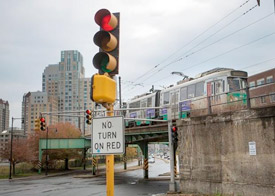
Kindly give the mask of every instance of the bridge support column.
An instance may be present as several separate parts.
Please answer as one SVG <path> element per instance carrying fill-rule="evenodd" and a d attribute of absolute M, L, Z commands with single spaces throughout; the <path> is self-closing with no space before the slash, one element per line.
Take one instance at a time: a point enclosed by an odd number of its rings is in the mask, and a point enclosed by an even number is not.
<path fill-rule="evenodd" d="M 86 148 L 84 148 L 83 151 L 83 170 L 86 170 Z"/>
<path fill-rule="evenodd" d="M 42 154 L 43 152 L 41 148 L 41 144 L 39 141 L 39 156 L 38 169 L 38 173 L 41 174 L 42 160 Z"/>
<path fill-rule="evenodd" d="M 124 169 L 125 170 L 127 170 L 127 151 L 126 153 L 127 147 L 129 145 L 125 144 L 125 151 L 123 155 Z"/>
<path fill-rule="evenodd" d="M 146 142 L 142 142 L 140 145 L 141 148 L 144 156 L 144 162 L 143 166 L 144 174 L 144 179 L 148 179 L 148 171 L 149 167 L 148 162 L 148 143 Z"/>

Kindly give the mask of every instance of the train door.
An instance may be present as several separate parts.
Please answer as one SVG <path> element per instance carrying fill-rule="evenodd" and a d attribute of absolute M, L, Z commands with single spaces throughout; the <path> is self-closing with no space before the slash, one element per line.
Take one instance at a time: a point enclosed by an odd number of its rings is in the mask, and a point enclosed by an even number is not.
<path fill-rule="evenodd" d="M 221 80 L 218 80 L 207 82 L 207 96 L 210 97 L 211 103 L 211 105 L 219 104 L 222 103 L 222 95 L 224 91 L 225 86 L 224 81 L 224 80 L 219 79 Z"/>
<path fill-rule="evenodd" d="M 171 94 L 171 106 L 172 108 L 171 113 L 172 113 L 171 115 L 172 119 L 177 119 L 178 117 L 178 113 L 179 109 L 178 105 L 179 99 L 179 91 L 172 91 Z"/>

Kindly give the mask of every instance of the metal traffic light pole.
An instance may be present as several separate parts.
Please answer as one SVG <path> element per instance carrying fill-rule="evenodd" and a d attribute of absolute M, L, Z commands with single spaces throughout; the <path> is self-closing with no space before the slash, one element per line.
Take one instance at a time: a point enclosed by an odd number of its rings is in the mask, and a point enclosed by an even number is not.
<path fill-rule="evenodd" d="M 170 179 L 169 188 L 169 192 L 173 193 L 176 192 L 176 184 L 175 179 L 174 166 L 175 162 L 174 157 L 175 150 L 174 152 L 174 147 L 172 139 L 172 135 L 171 130 L 172 127 L 171 104 L 169 108 L 167 108 L 168 125 L 168 133 L 169 143 L 170 157 Z"/>

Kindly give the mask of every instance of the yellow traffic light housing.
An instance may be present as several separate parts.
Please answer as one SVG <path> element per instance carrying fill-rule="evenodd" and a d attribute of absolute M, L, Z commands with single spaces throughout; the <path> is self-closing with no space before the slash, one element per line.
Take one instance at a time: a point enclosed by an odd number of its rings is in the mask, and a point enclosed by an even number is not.
<path fill-rule="evenodd" d="M 89 125 L 91 125 L 92 115 L 90 114 L 92 114 L 91 110 L 86 110 L 86 123 Z"/>
<path fill-rule="evenodd" d="M 100 31 L 97 32 L 94 36 L 93 40 L 95 44 L 99 47 L 99 52 L 94 56 L 93 60 L 93 64 L 96 69 L 98 69 L 98 73 L 101 74 L 107 73 L 111 76 L 118 74 L 119 68 L 119 23 L 120 13 L 111 13 L 109 10 L 105 9 L 100 9 L 95 15 L 95 21 L 100 27 Z"/>
<path fill-rule="evenodd" d="M 97 103 L 111 103 L 115 102 L 116 98 L 116 81 L 109 77 L 105 75 L 102 75 L 96 74 L 92 76 L 91 85 L 92 88 L 91 93 L 91 100 Z"/>
<path fill-rule="evenodd" d="M 35 120 L 35 126 L 34 130 L 37 131 L 41 130 L 40 129 L 40 119 L 38 118 L 36 119 Z"/>

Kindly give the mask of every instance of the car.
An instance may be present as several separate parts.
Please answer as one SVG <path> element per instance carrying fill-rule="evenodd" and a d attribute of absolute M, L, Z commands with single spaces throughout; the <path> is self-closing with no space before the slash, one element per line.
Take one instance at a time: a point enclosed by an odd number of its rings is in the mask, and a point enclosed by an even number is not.
<path fill-rule="evenodd" d="M 148 160 L 148 163 L 155 163 L 155 158 L 150 156 Z"/>

